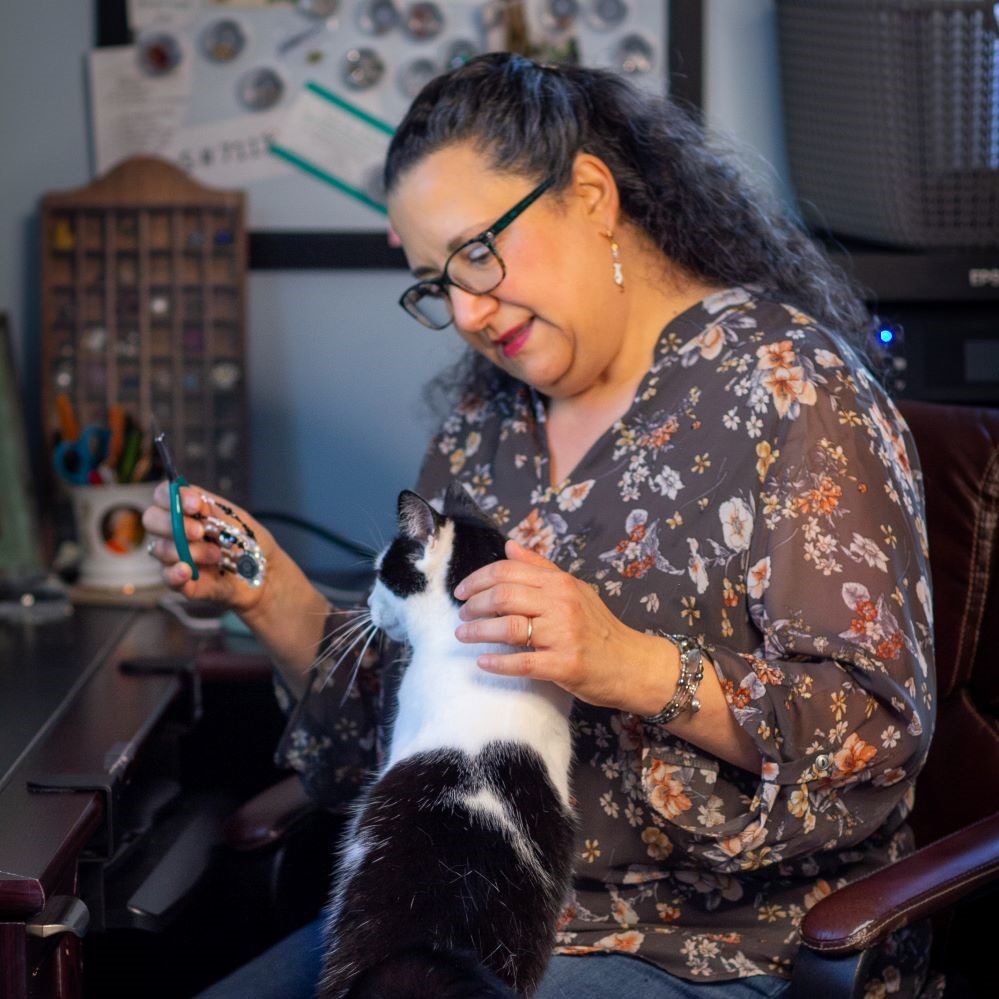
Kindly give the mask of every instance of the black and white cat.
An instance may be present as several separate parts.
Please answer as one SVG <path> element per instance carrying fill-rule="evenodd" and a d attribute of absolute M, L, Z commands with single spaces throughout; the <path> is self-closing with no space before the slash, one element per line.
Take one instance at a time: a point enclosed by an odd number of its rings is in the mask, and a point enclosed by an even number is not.
<path fill-rule="evenodd" d="M 448 491 L 442 516 L 414 492 L 402 492 L 398 505 L 399 534 L 376 562 L 377 580 L 369 602 L 373 624 L 412 649 L 398 692 L 398 707 L 387 763 L 361 799 L 346 840 L 327 911 L 326 952 L 319 992 L 321 999 L 485 997 L 532 994 L 552 953 L 557 917 L 569 883 L 573 827 L 569 795 L 570 738 L 568 720 L 572 697 L 554 684 L 486 674 L 474 662 L 487 647 L 461 643 L 454 637 L 460 603 L 452 595 L 457 583 L 476 568 L 504 557 L 504 537 L 458 485 Z"/>

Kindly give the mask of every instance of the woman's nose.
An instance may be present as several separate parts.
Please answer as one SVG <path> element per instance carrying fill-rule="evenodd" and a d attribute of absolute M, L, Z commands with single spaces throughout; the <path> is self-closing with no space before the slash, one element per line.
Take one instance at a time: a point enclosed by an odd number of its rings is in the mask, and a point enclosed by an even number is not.
<path fill-rule="evenodd" d="M 491 294 L 473 294 L 453 285 L 449 291 L 455 326 L 462 333 L 477 334 L 483 329 L 496 309 L 497 301 Z"/>

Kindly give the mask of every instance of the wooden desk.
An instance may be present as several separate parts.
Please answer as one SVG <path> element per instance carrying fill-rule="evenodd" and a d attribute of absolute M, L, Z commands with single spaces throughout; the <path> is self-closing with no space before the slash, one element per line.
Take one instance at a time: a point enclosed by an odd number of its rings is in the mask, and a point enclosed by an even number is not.
<path fill-rule="evenodd" d="M 81 994 L 80 941 L 71 932 L 43 937 L 31 935 L 32 925 L 46 922 L 54 896 L 76 896 L 80 856 L 110 850 L 108 795 L 99 790 L 43 791 L 29 789 L 29 783 L 48 783 L 69 777 L 107 781 L 125 788 L 157 724 L 185 690 L 185 678 L 169 674 L 127 675 L 118 668 L 124 659 L 154 655 L 193 660 L 200 642 L 164 611 L 81 607 L 65 622 L 32 629 L 0 623 L 0 724 L 5 732 L 0 747 L 0 999 L 75 999 Z"/>

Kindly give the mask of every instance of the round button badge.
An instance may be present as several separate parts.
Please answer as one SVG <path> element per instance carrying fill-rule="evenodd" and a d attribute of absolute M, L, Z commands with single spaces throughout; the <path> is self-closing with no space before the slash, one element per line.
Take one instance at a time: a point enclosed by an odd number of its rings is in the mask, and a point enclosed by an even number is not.
<path fill-rule="evenodd" d="M 345 54 L 341 69 L 341 77 L 345 85 L 354 90 L 365 90 L 374 86 L 383 78 L 385 71 L 385 64 L 376 51 L 370 48 L 357 48 L 350 50 Z"/>
<path fill-rule="evenodd" d="M 284 93 L 284 81 L 276 71 L 268 67 L 260 67 L 251 70 L 242 77 L 237 85 L 237 95 L 241 104 L 249 110 L 256 111 L 269 110 L 278 104 Z"/>
<path fill-rule="evenodd" d="M 231 19 L 221 19 L 207 25 L 200 36 L 200 45 L 202 53 L 209 61 L 217 63 L 227 63 L 237 58 L 246 46 L 246 37 L 242 27 L 238 21 Z"/>
<path fill-rule="evenodd" d="M 182 62 L 183 52 L 175 36 L 165 32 L 156 32 L 139 38 L 137 45 L 137 59 L 141 71 L 148 76 L 163 76 L 173 71 Z"/>

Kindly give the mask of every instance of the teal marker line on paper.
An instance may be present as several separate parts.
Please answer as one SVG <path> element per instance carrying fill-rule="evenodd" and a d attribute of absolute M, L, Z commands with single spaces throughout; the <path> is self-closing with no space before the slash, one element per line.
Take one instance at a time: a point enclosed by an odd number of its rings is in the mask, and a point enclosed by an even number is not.
<path fill-rule="evenodd" d="M 305 83 L 305 88 L 357 117 L 388 135 L 394 135 L 395 128 L 375 117 L 366 111 L 348 102 L 338 95 L 326 89 L 312 80 Z"/>
<path fill-rule="evenodd" d="M 388 215 L 386 206 L 373 199 L 369 195 L 309 162 L 290 150 L 275 144 L 270 144 L 271 152 L 319 179 L 329 184 L 343 192 L 359 200 L 383 214 Z"/>

